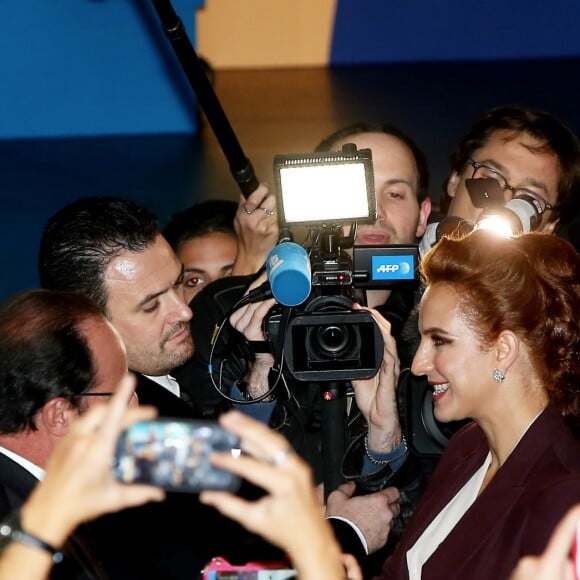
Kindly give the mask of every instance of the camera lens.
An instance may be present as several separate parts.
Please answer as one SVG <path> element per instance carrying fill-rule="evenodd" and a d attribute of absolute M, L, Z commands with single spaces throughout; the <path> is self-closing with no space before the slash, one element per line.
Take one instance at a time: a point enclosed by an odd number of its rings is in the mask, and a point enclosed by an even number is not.
<path fill-rule="evenodd" d="M 295 378 L 301 381 L 310 381 L 349 380 L 372 377 L 378 371 L 383 355 L 383 343 L 380 331 L 371 314 L 365 311 L 350 311 L 327 308 L 324 312 L 300 313 L 293 318 L 286 333 L 284 346 L 289 370 Z"/>
<path fill-rule="evenodd" d="M 317 334 L 317 338 L 319 347 L 330 354 L 337 354 L 348 345 L 349 341 L 348 333 L 344 327 L 331 325 L 332 326 L 319 327 Z"/>
<path fill-rule="evenodd" d="M 339 357 L 352 357 L 357 349 L 357 332 L 356 328 L 346 325 L 337 325 L 333 323 L 312 327 L 307 334 L 307 343 L 316 359 L 323 360 L 335 359 Z"/>

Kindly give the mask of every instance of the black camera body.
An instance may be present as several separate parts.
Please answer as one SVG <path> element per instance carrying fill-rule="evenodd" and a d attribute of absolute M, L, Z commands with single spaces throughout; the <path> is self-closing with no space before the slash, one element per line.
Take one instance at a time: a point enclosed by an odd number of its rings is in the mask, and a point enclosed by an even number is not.
<path fill-rule="evenodd" d="M 385 288 L 417 285 L 416 268 L 419 249 L 415 246 L 394 245 L 390 246 L 353 246 L 354 260 L 339 246 L 332 250 L 324 250 L 317 246 L 311 254 L 311 268 L 312 290 L 306 301 L 298 307 L 290 308 L 279 305 L 273 308 L 265 320 L 265 333 L 274 348 L 277 360 L 284 360 L 289 371 L 297 380 L 314 382 L 362 379 L 374 376 L 379 370 L 383 355 L 384 346 L 382 336 L 372 315 L 367 310 L 352 310 L 356 288 Z"/>
<path fill-rule="evenodd" d="M 361 379 L 373 376 L 379 369 L 383 352 L 383 342 L 379 330 L 369 312 L 345 310 L 335 304 L 335 297 L 322 296 L 308 304 L 320 308 L 312 313 L 307 312 L 294 317 L 289 326 L 285 339 L 286 361 L 294 377 L 304 381 L 323 381 Z"/>

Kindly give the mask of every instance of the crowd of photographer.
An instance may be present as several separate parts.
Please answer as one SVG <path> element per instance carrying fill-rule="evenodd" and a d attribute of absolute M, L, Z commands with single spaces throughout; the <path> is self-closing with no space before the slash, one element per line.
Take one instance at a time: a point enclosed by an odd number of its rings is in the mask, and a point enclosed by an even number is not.
<path fill-rule="evenodd" d="M 462 239 L 448 240 L 432 225 L 426 160 L 414 142 L 392 126 L 356 124 L 326 138 L 316 149 L 330 158 L 348 143 L 372 152 L 372 172 L 377 214 L 353 229 L 346 217 L 327 229 L 318 218 L 307 247 L 322 269 L 305 306 L 280 307 L 265 283 L 267 274 L 222 277 L 208 285 L 186 305 L 181 264 L 147 210 L 121 200 L 95 198 L 70 204 L 51 219 L 44 233 L 39 263 L 41 283 L 51 291 L 81 291 L 97 301 L 123 342 L 128 369 L 136 374 L 138 401 L 155 407 L 160 416 L 218 419 L 242 439 L 243 457 L 217 456 L 212 461 L 246 479 L 239 495 L 217 490 L 178 499 L 169 491 L 165 500 L 98 518 L 92 529 L 101 541 L 99 557 L 111 577 L 187 577 L 216 554 L 238 561 L 291 558 L 301 578 L 345 577 L 340 552 L 354 553 L 363 571 L 347 560 L 348 577 L 422 578 L 453 577 L 508 578 L 522 555 L 540 555 L 558 521 L 580 498 L 580 448 L 574 437 L 577 430 L 579 263 L 574 247 L 553 233 L 577 214 L 580 200 L 580 150 L 576 136 L 547 113 L 508 105 L 487 112 L 468 133 L 451 156 L 451 173 L 445 185 L 448 217 L 464 219 L 473 231 Z M 66 437 L 66 429 L 44 428 L 34 436 L 44 449 L 42 463 L 29 444 L 14 446 L 59 399 L 80 400 L 59 390 L 47 392 L 29 408 L 26 426 L 14 423 L 2 430 L 0 460 L 13 460 L 37 479 L 57 438 Z M 349 246 L 416 247 L 423 235 L 421 278 L 394 284 L 358 284 L 357 255 Z M 262 185 L 257 192 L 238 204 L 237 221 L 252 220 L 244 234 L 238 223 L 237 234 L 261 256 L 274 244 L 277 214 L 288 215 Z M 505 208 L 515 198 L 528 208 L 516 216 L 527 230 L 541 231 L 503 240 L 476 226 L 481 215 Z M 42 536 L 45 545 L 61 544 L 76 524 L 100 513 L 80 511 L 55 537 L 43 536 L 33 518 L 25 517 L 20 540 Z M 171 524 L 204 521 L 207 534 L 198 542 Z M 65 416 L 76 419 L 70 429 L 90 423 L 86 406 L 73 404 Z M 3 502 L 0 517 L 35 497 L 19 492 L 17 504 Z M 113 544 L 118 534 L 135 536 L 137 550 Z M 4 495 L 19 485 L 13 474 L 0 481 Z M 8 394 L 13 374 L 8 362 L 0 385 Z M 147 521 L 163 529 L 162 537 L 150 537 Z M 288 341 L 297 320 L 305 327 Z M 100 399 L 87 384 L 86 400 Z M 122 506 L 103 502 L 101 513 Z M 89 360 L 103 348 L 95 342 Z M 150 489 L 142 499 L 161 497 Z M 110 433 L 120 428 L 111 418 Z"/>

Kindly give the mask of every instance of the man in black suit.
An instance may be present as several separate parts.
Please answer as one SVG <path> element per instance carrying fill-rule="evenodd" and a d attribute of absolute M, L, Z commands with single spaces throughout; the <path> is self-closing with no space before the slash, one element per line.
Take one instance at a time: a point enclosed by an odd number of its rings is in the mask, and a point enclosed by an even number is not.
<path fill-rule="evenodd" d="M 0 415 L 0 518 L 22 505 L 38 481 L 43 478 L 46 463 L 55 443 L 66 434 L 72 422 L 87 408 L 109 396 L 127 370 L 124 348 L 117 333 L 93 301 L 79 293 L 34 290 L 20 293 L 5 302 L 0 309 L 0 397 L 2 404 Z M 66 542 L 63 551 L 65 559 L 53 568 L 52 577 L 69 580 L 106 578 L 98 561 L 98 548 L 91 540 L 86 526 L 81 526 Z"/>
<path fill-rule="evenodd" d="M 95 300 L 121 336 L 126 348 L 129 369 L 137 375 L 138 385 L 136 390 L 140 403 L 156 406 L 160 415 L 185 418 L 199 418 L 203 412 L 172 375 L 172 371 L 190 359 L 195 350 L 189 324 L 193 313 L 184 300 L 183 266 L 162 234 L 155 215 L 144 207 L 125 199 L 109 197 L 89 197 L 72 202 L 54 214 L 45 225 L 39 251 L 39 277 L 42 288 L 81 291 Z M 262 416 L 269 416 L 275 403 L 263 403 Z"/>
<path fill-rule="evenodd" d="M 196 411 L 180 397 L 179 385 L 171 379 L 170 371 L 191 357 L 194 348 L 188 324 L 192 314 L 183 299 L 182 266 L 160 232 L 155 216 L 146 209 L 131 202 L 113 198 L 85 198 L 67 205 L 51 217 L 44 230 L 39 255 L 39 275 L 42 288 L 79 290 L 93 298 L 100 306 L 120 334 L 126 347 L 129 369 L 137 374 L 139 403 L 156 405 L 161 415 L 181 417 L 196 417 Z"/>

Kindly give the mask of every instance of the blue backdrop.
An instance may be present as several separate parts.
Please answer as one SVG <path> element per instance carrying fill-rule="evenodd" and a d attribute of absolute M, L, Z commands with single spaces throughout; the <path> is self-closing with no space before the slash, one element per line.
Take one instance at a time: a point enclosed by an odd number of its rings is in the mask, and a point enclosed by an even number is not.
<path fill-rule="evenodd" d="M 580 18 L 580 2 L 575 0 L 374 0 L 338 0 L 331 55 L 331 64 L 480 60 L 564 57 L 580 55 L 580 36 L 577 31 Z"/>
<path fill-rule="evenodd" d="M 150 0 L 18 0 L 3 3 L 0 21 L 0 69 L 2 77 L 0 139 L 63 136 L 89 136 L 195 132 L 197 128 L 195 97 L 174 55 L 171 44 L 165 36 L 159 19 Z M 190 39 L 195 47 L 195 11 L 203 0 L 173 0 L 171 4 L 182 19 Z"/>

